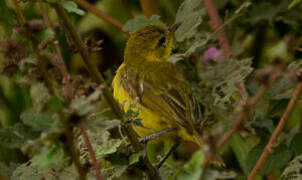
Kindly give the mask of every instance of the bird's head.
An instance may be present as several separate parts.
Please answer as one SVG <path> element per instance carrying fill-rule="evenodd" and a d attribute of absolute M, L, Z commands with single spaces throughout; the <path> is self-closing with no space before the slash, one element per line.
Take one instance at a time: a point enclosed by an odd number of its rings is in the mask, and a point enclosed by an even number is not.
<path fill-rule="evenodd" d="M 145 61 L 166 61 L 171 53 L 173 41 L 173 35 L 176 30 L 179 26 L 179 24 L 176 24 L 169 27 L 170 28 L 165 28 L 159 25 L 149 25 L 142 27 L 134 32 L 130 37 L 127 43 L 125 51 L 125 63 L 129 63 L 139 64 Z"/>

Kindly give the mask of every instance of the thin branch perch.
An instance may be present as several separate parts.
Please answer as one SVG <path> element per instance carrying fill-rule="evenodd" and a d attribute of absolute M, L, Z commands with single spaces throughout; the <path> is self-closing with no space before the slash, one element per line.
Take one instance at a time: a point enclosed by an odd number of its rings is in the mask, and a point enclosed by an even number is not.
<path fill-rule="evenodd" d="M 272 152 L 273 146 L 276 141 L 278 136 L 281 132 L 286 122 L 286 121 L 290 114 L 302 90 L 302 83 L 300 82 L 297 86 L 291 98 L 289 103 L 288 103 L 287 107 L 280 120 L 269 141 L 264 149 L 264 150 L 261 155 L 253 169 L 248 178 L 248 180 L 254 180 L 258 172 L 265 162 L 270 153 Z"/>

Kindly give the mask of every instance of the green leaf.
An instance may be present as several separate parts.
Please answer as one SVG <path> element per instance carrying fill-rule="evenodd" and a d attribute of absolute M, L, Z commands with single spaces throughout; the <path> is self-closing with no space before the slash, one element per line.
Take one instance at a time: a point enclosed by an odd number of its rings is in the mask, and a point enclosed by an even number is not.
<path fill-rule="evenodd" d="M 67 11 L 71 13 L 75 13 L 82 16 L 86 14 L 85 13 L 83 10 L 79 9 L 77 4 L 75 2 L 66 0 L 62 0 L 60 1 L 62 5 Z"/>
<path fill-rule="evenodd" d="M 302 155 L 295 157 L 290 163 L 288 167 L 284 170 L 281 176 L 281 180 L 298 180 L 302 179 L 302 175 L 301 171 L 302 167 Z"/>
<path fill-rule="evenodd" d="M 296 157 L 297 156 L 298 156 L 302 154 L 302 132 L 300 132 L 296 134 L 291 141 L 291 142 L 290 146 L 293 151 Z"/>
<path fill-rule="evenodd" d="M 266 175 L 277 170 L 279 170 L 287 164 L 290 160 L 292 156 L 292 152 L 289 150 L 285 144 L 281 144 L 276 148 L 275 148 L 272 154 L 270 154 L 262 168 L 259 174 L 264 175 Z M 247 156 L 246 161 L 246 165 L 250 173 L 251 169 L 252 170 L 256 163 L 262 153 L 265 146 L 264 144 L 259 144 L 251 150 Z"/>
<path fill-rule="evenodd" d="M 101 138 L 103 139 L 103 144 L 97 147 L 96 152 L 96 154 L 98 158 L 102 158 L 106 155 L 111 154 L 116 152 L 118 148 L 122 143 L 123 141 L 120 139 L 109 139 L 110 133 L 107 131 L 106 131 Z"/>
<path fill-rule="evenodd" d="M 51 168 L 63 162 L 64 156 L 64 151 L 60 145 L 56 144 L 51 147 L 50 148 L 43 151 L 38 155 L 34 156 L 31 161 L 32 161 L 32 165 L 35 166 L 39 168 L 46 169 Z"/>
<path fill-rule="evenodd" d="M 23 164 L 17 168 L 16 169 L 13 173 L 11 180 L 39 180 L 44 179 L 44 174 L 40 172 L 38 168 L 36 167 L 30 166 L 29 163 L 24 163 L 26 164 Z"/>
<path fill-rule="evenodd" d="M 19 148 L 23 145 L 26 140 L 34 139 L 34 138 L 38 137 L 38 134 L 34 132 L 33 131 L 33 130 L 25 126 L 24 124 L 18 123 L 13 126 L 7 127 L 0 129 L 0 138 L 1 146 L 8 148 Z"/>
<path fill-rule="evenodd" d="M 0 138 L 1 146 L 3 146 L 7 148 L 20 148 L 22 144 L 23 140 L 22 137 L 21 137 L 16 133 L 12 131 L 8 128 L 2 128 L 4 129 L 0 129 Z"/>
<path fill-rule="evenodd" d="M 138 162 L 140 157 L 143 157 L 145 153 L 143 150 L 137 153 L 132 154 L 129 159 L 129 165 L 131 165 Z"/>
<path fill-rule="evenodd" d="M 177 179 L 180 180 L 198 180 L 201 178 L 202 172 L 201 166 L 204 160 L 204 154 L 203 150 L 198 150 L 200 151 L 196 151 L 192 156 L 190 160 L 186 165 L 185 163 L 185 168 L 183 172 L 181 172 Z"/>
<path fill-rule="evenodd" d="M 230 141 L 232 149 L 234 152 L 238 161 L 240 166 L 245 174 L 248 174 L 248 170 L 245 163 L 245 159 L 248 153 L 251 149 L 254 144 L 255 144 L 254 139 L 250 138 L 246 138 L 244 139 L 240 136 L 238 134 L 234 134 L 231 139 Z"/>
<path fill-rule="evenodd" d="M 63 108 L 62 100 L 60 98 L 56 96 L 53 96 L 49 98 L 45 105 L 45 107 L 44 107 L 47 113 L 52 114 L 56 113 L 62 110 Z"/>
<path fill-rule="evenodd" d="M 25 111 L 21 114 L 21 118 L 24 123 L 25 124 L 33 128 L 38 131 L 42 131 L 50 129 L 54 121 L 53 118 L 48 115 L 39 113 L 34 113 L 32 109 L 30 109 Z"/>
<path fill-rule="evenodd" d="M 36 83 L 32 85 L 30 89 L 30 94 L 33 104 L 33 109 L 38 112 L 40 112 L 49 98 L 50 96 L 50 95 L 46 86 L 42 83 Z"/>
<path fill-rule="evenodd" d="M 289 6 L 288 5 L 288 9 L 291 9 L 299 5 L 302 1 L 302 0 L 293 0 Z"/>
<path fill-rule="evenodd" d="M 43 41 L 49 41 L 53 39 L 55 35 L 55 32 L 51 29 L 46 29 L 42 31 L 40 35 L 40 40 Z"/>
<path fill-rule="evenodd" d="M 153 15 L 150 19 L 148 19 L 144 16 L 140 15 L 141 16 L 136 16 L 135 18 L 128 21 L 127 22 L 124 26 L 123 29 L 123 31 L 128 32 L 133 32 L 138 29 L 146 25 L 160 25 L 164 27 L 166 27 L 166 25 L 158 19 L 161 17 L 157 15 Z"/>
<path fill-rule="evenodd" d="M 206 14 L 206 10 L 204 7 L 204 2 L 201 0 L 185 0 L 181 5 L 178 10 L 176 16 L 176 23 L 181 23 L 181 25 L 177 30 L 175 33 L 175 37 L 178 42 L 181 42 L 185 40 L 185 39 L 189 39 L 195 36 L 198 31 L 198 26 L 202 23 L 203 19 L 203 18 Z"/>

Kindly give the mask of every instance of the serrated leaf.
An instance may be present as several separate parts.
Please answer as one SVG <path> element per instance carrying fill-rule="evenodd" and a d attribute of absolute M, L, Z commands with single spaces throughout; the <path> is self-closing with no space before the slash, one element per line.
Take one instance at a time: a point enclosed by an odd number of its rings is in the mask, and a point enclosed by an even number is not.
<path fill-rule="evenodd" d="M 85 11 L 82 11 L 84 10 L 78 8 L 78 6 L 75 2 L 66 0 L 61 0 L 60 2 L 65 9 L 69 12 L 71 13 L 75 13 L 82 16 L 85 15 Z"/>
<path fill-rule="evenodd" d="M 178 42 L 181 42 L 185 40 L 185 39 L 189 39 L 195 36 L 197 32 L 197 28 L 202 22 L 204 15 L 206 15 L 206 10 L 204 7 L 204 2 L 200 0 L 185 0 L 181 5 L 178 10 L 176 16 L 176 23 L 181 23 L 181 25 L 177 30 L 175 33 L 175 37 Z"/>
<path fill-rule="evenodd" d="M 183 172 L 179 175 L 177 179 L 180 180 L 198 180 L 201 178 L 202 172 L 201 166 L 204 160 L 204 154 L 203 150 L 198 150 L 200 151 L 196 151 L 192 156 L 190 160 L 186 165 L 185 163 L 185 168 Z"/>
<path fill-rule="evenodd" d="M 137 153 L 132 154 L 129 158 L 129 165 L 131 165 L 138 162 L 140 157 L 143 157 L 145 153 L 143 150 Z"/>
<path fill-rule="evenodd" d="M 31 109 L 30 109 L 23 112 L 22 113 L 20 117 L 24 123 L 25 124 L 33 128 L 38 131 L 44 131 L 50 129 L 54 121 L 52 117 L 48 115 L 40 113 L 36 113 Z"/>
<path fill-rule="evenodd" d="M 50 148 L 43 151 L 38 155 L 34 156 L 31 161 L 32 161 L 32 165 L 37 167 L 39 168 L 46 169 L 51 168 L 58 164 L 63 162 L 64 156 L 64 151 L 60 145 L 56 144 L 51 147 Z"/>
<path fill-rule="evenodd" d="M 123 141 L 120 139 L 109 139 L 110 133 L 107 131 L 106 131 L 101 138 L 102 138 L 103 144 L 97 147 L 96 152 L 96 154 L 98 158 L 102 158 L 106 155 L 111 154 L 116 152 L 118 148 L 122 143 Z"/>
<path fill-rule="evenodd" d="M 161 17 L 157 15 L 153 15 L 150 19 L 148 19 L 144 16 L 136 16 L 135 18 L 128 21 L 127 22 L 124 26 L 123 29 L 123 31 L 128 32 L 132 32 L 146 25 L 160 25 L 164 27 L 166 27 L 166 25 L 158 19 Z"/>
<path fill-rule="evenodd" d="M 78 97 L 73 100 L 71 104 L 71 106 L 77 113 L 78 114 L 82 116 L 90 114 L 95 112 L 96 110 L 97 112 L 98 107 L 96 103 L 97 103 L 102 93 L 101 87 L 98 87 L 94 92 L 87 97 L 83 96 Z"/>
<path fill-rule="evenodd" d="M 44 178 L 44 174 L 40 172 L 39 172 L 38 168 L 34 167 L 29 165 L 29 163 L 25 163 L 18 167 L 13 173 L 11 180 L 29 180 L 27 179 L 34 180 L 40 180 Z"/>
<path fill-rule="evenodd" d="M 286 167 L 286 168 L 283 172 L 281 176 L 281 180 L 298 180 L 302 179 L 302 175 L 301 171 L 302 167 L 302 155 L 295 157 L 290 163 L 288 167 Z"/>

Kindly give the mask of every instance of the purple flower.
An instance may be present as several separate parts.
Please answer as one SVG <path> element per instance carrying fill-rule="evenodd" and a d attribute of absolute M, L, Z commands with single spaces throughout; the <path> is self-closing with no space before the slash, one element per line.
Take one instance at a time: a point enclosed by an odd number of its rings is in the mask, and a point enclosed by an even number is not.
<path fill-rule="evenodd" d="M 201 59 L 203 64 L 204 64 L 206 68 L 207 66 L 211 65 L 209 63 L 210 60 L 215 60 L 220 57 L 222 57 L 223 53 L 222 50 L 215 48 L 217 47 L 211 46 L 213 47 L 208 48 L 205 52 Z"/>

